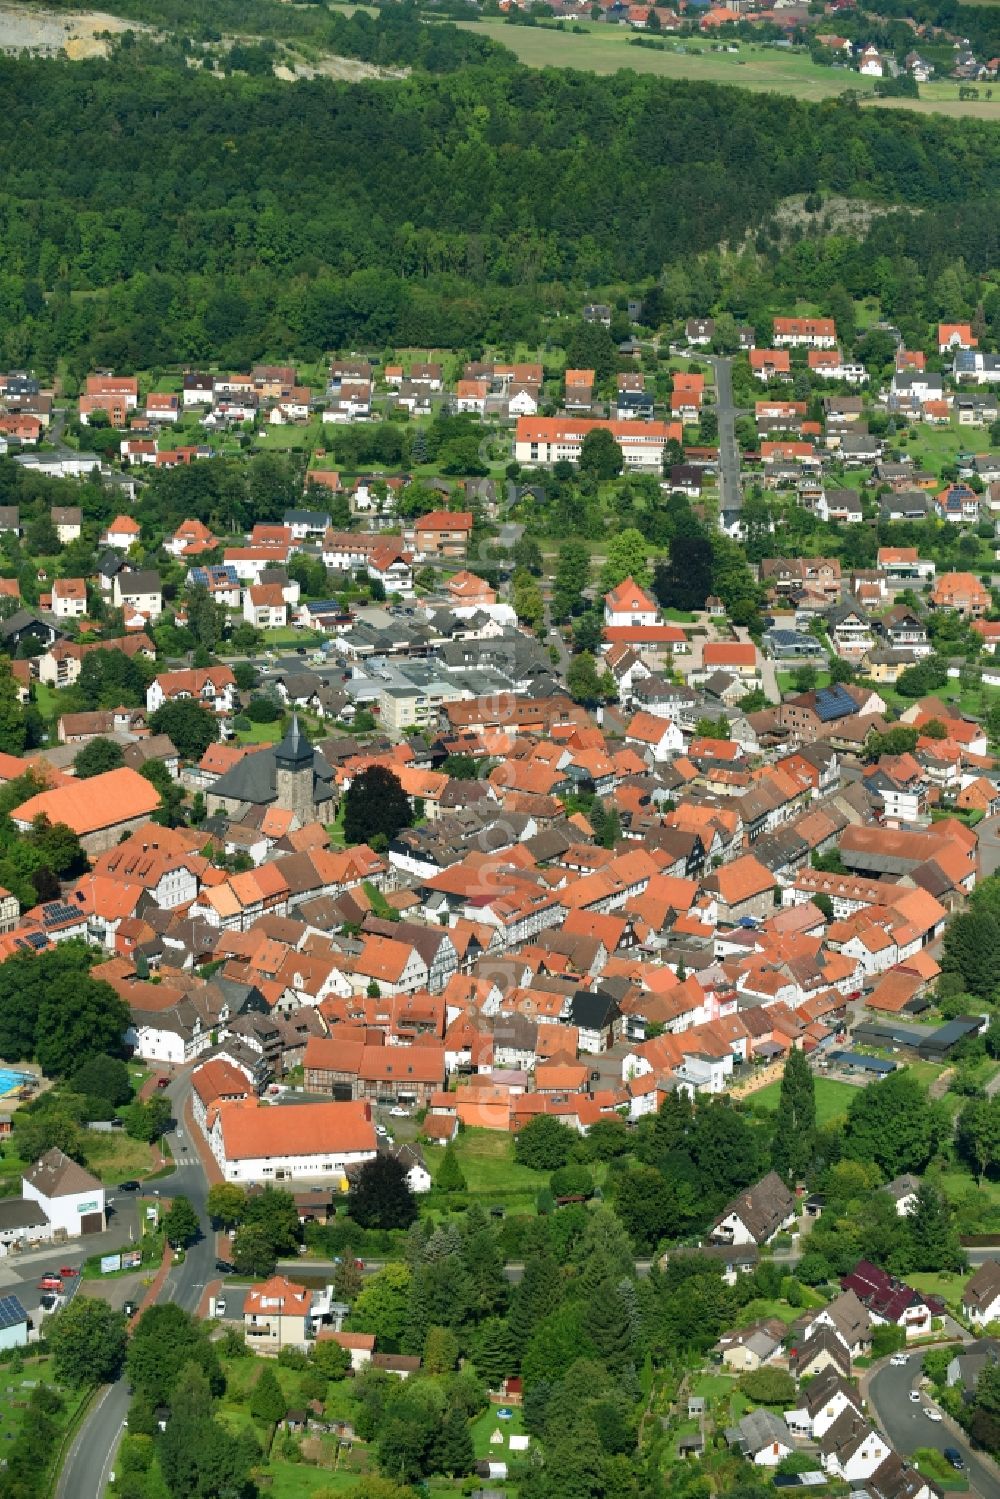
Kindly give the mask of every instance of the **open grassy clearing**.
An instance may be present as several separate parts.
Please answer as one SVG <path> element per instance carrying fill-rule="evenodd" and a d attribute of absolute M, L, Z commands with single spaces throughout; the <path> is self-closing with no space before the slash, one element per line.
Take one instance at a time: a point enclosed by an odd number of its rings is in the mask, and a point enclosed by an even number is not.
<path fill-rule="evenodd" d="M 961 101 L 958 96 L 959 83 L 948 79 L 922 86 L 920 99 L 875 99 L 873 81 L 847 69 L 823 67 L 813 63 L 807 54 L 750 43 L 725 42 L 736 51 L 711 51 L 708 43 L 695 38 L 666 39 L 664 49 L 636 46 L 631 30 L 593 23 L 572 31 L 511 25 L 500 19 L 458 24 L 485 34 L 513 51 L 520 61 L 532 67 L 559 66 L 608 75 L 626 67 L 636 72 L 734 85 L 756 91 L 774 91 L 817 102 L 852 90 L 863 96 L 865 103 L 989 119 L 1000 119 L 1000 96 L 987 102 L 984 88 L 978 101 Z"/>
<path fill-rule="evenodd" d="M 57 1385 L 52 1375 L 51 1359 L 47 1357 L 31 1357 L 28 1350 L 23 1350 L 24 1366 L 19 1372 L 7 1366 L 0 1369 L 0 1437 L 5 1443 L 16 1439 L 25 1420 L 27 1404 L 35 1387 L 41 1384 Z M 62 1433 L 73 1419 L 87 1394 L 62 1390 L 66 1404 L 64 1409 L 53 1417 Z"/>
<path fill-rule="evenodd" d="M 479 1129 L 468 1129 L 461 1132 L 455 1142 L 457 1157 L 466 1180 L 468 1193 L 491 1197 L 499 1203 L 513 1196 L 534 1196 L 548 1181 L 547 1175 L 518 1164 L 513 1159 L 513 1137 L 504 1132 Z M 444 1147 L 426 1146 L 424 1151 L 429 1171 L 435 1177 L 444 1153 Z"/>
<path fill-rule="evenodd" d="M 818 1077 L 815 1082 L 815 1092 L 818 1124 L 823 1127 L 833 1119 L 846 1113 L 848 1106 L 859 1090 L 852 1085 Z M 777 1111 L 780 1095 L 780 1081 L 775 1081 L 758 1091 L 747 1096 L 749 1101 L 772 1111 Z"/>

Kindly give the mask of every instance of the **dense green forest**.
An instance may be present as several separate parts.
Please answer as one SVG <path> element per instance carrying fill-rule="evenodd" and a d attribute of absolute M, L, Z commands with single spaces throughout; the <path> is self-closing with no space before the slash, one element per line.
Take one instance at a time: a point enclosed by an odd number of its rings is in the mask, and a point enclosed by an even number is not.
<path fill-rule="evenodd" d="M 0 360 L 49 368 L 68 357 L 71 372 L 101 361 L 123 368 L 216 358 L 236 364 L 267 354 L 313 355 L 355 342 L 467 346 L 487 338 L 537 336 L 541 316 L 589 286 L 648 281 L 667 267 L 756 233 L 784 196 L 821 191 L 858 194 L 920 210 L 877 226 L 872 246 L 842 241 L 823 272 L 823 250 L 809 244 L 817 279 L 843 283 L 846 264 L 867 280 L 912 282 L 912 270 L 935 276 L 961 256 L 963 270 L 982 271 L 998 259 L 995 202 L 1000 167 L 993 126 L 826 104 L 821 105 L 628 74 L 610 78 L 520 68 L 501 50 L 486 63 L 444 73 L 415 72 L 404 81 L 349 84 L 208 75 L 147 47 L 100 63 L 0 59 L 7 125 L 0 149 Z M 380 17 L 369 25 L 376 52 L 398 21 Z M 808 257 L 799 258 L 796 295 L 810 295 Z M 440 38 L 461 34 L 444 25 L 423 30 Z"/>

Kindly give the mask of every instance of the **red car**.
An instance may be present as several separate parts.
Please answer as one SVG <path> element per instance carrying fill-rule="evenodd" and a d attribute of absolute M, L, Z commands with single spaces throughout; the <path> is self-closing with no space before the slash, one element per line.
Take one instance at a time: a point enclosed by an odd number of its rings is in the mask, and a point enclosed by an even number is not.
<path fill-rule="evenodd" d="M 170 1084 L 171 1079 L 167 1077 L 160 1077 L 157 1081 L 156 1085 L 158 1089 L 166 1089 Z"/>
<path fill-rule="evenodd" d="M 75 1267 L 69 1266 L 62 1266 L 60 1269 L 60 1277 L 69 1278 L 77 1276 L 79 1272 Z"/>
<path fill-rule="evenodd" d="M 38 1289 L 44 1291 L 62 1291 L 62 1281 L 60 1277 L 52 1275 L 45 1275 L 39 1283 Z"/>

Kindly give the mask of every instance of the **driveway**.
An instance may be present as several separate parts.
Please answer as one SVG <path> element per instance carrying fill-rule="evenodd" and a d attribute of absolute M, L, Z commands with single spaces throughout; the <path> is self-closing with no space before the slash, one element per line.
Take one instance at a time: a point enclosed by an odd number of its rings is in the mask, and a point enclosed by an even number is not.
<path fill-rule="evenodd" d="M 918 1386 L 923 1358 L 922 1352 L 911 1352 L 906 1366 L 892 1367 L 888 1362 L 871 1377 L 867 1392 L 872 1409 L 890 1442 L 901 1455 L 909 1456 L 919 1448 L 955 1448 L 962 1454 L 971 1486 L 970 1492 L 982 1499 L 997 1499 L 1000 1494 L 1000 1468 L 988 1458 L 974 1451 L 961 1428 L 947 1417 L 939 1422 L 932 1422 L 923 1414 L 924 1408 L 934 1408 L 934 1403 L 923 1390 L 918 1404 L 909 1401 L 910 1390 Z"/>

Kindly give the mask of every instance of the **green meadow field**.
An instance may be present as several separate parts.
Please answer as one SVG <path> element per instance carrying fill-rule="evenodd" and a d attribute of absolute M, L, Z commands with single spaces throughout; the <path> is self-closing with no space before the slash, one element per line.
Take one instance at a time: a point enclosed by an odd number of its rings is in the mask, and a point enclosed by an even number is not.
<path fill-rule="evenodd" d="M 478 22 L 461 22 L 462 27 L 483 32 L 515 53 L 519 60 L 532 67 L 564 67 L 610 75 L 626 67 L 640 73 L 734 85 L 757 91 L 781 92 L 808 101 L 819 101 L 853 89 L 874 105 L 1000 120 L 1000 87 L 992 100 L 960 101 L 958 83 L 947 79 L 921 87 L 921 99 L 874 99 L 874 82 L 848 69 L 821 67 L 804 53 L 749 43 L 722 43 L 736 50 L 711 50 L 710 42 L 694 38 L 667 40 L 663 50 L 632 45 L 635 35 L 629 28 L 583 23 L 584 30 L 556 30 L 552 27 L 514 25 L 490 17 Z M 985 3 L 1000 4 L 1000 0 L 981 0 Z"/>

